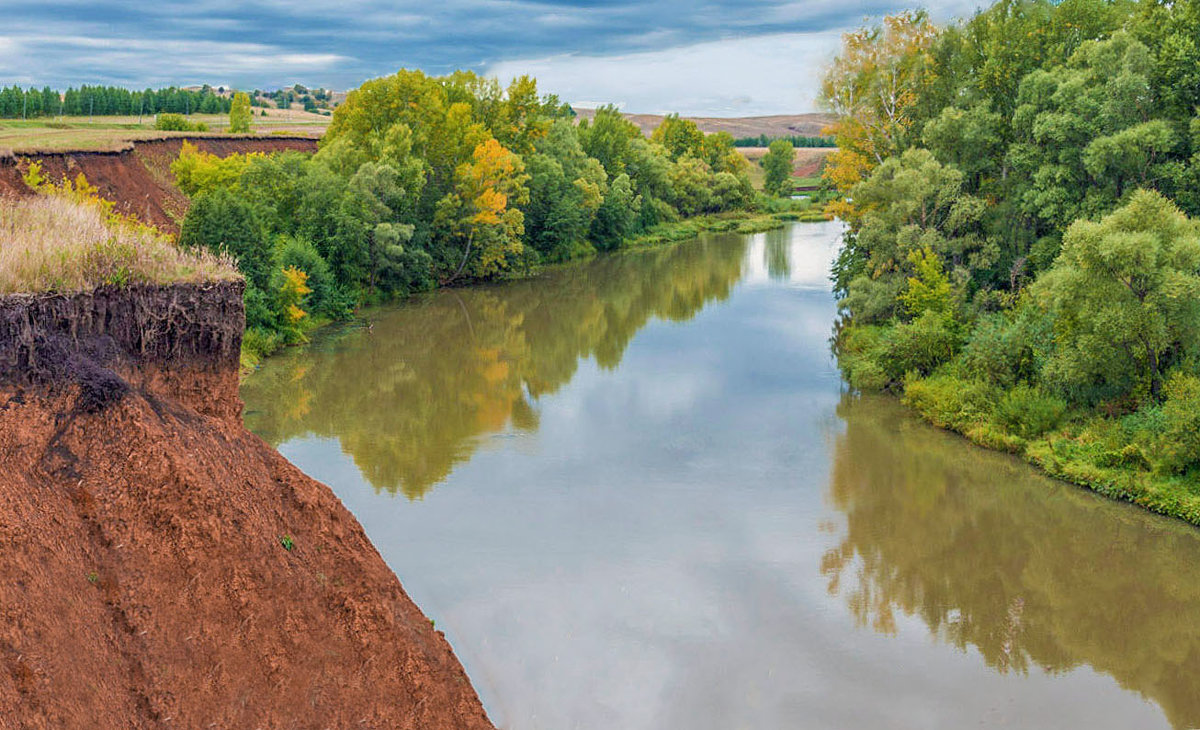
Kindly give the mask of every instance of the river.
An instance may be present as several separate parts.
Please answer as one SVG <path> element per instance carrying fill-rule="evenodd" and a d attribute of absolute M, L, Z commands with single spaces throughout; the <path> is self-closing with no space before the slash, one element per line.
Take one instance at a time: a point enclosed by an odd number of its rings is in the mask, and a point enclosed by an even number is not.
<path fill-rule="evenodd" d="M 840 237 L 836 224 L 798 224 L 753 236 L 713 235 L 689 243 L 604 257 L 503 285 L 435 292 L 319 332 L 311 344 L 271 359 L 243 385 L 246 424 L 307 473 L 329 485 L 352 511 L 412 597 L 446 634 L 497 726 L 514 730 L 642 730 L 765 728 L 1182 728 L 1200 726 L 1200 532 L 1041 476 L 1014 458 L 977 448 L 912 418 L 893 398 L 848 395 L 828 349 L 835 309 L 826 274 Z"/>

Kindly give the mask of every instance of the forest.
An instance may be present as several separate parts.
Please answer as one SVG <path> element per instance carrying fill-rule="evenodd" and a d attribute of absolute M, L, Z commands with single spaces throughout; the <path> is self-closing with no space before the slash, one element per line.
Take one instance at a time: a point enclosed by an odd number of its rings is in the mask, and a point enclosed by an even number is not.
<path fill-rule="evenodd" d="M 404 69 L 394 75 L 366 82 L 339 105 L 315 155 L 295 153 L 214 157 L 187 145 L 171 168 L 179 186 L 193 200 L 181 227 L 180 244 L 234 255 L 247 281 L 245 351 L 249 362 L 284 345 L 304 340 L 306 330 L 321 322 L 346 316 L 358 305 L 442 286 L 525 275 L 539 266 L 616 249 L 640 237 L 654 242 L 693 235 L 702 216 L 727 216 L 715 222 L 732 227 L 753 207 L 777 210 L 791 201 L 770 201 L 754 191 L 747 175 L 748 164 L 727 133 L 705 135 L 693 122 L 669 115 L 649 139 L 613 107 L 601 109 L 593 120 L 576 124 L 571 109 L 552 95 L 539 95 L 535 80 L 522 76 L 506 87 L 467 71 L 438 78 Z"/>
<path fill-rule="evenodd" d="M 1200 3 L 1115 0 L 1003 0 L 965 20 L 940 27 L 921 12 L 903 13 L 845 36 L 840 54 L 823 79 L 822 100 L 839 118 L 832 128 L 838 142 L 824 175 L 843 196 L 827 209 L 848 223 L 832 277 L 841 310 L 834 343 L 841 367 L 852 388 L 895 391 L 931 422 L 963 433 L 978 443 L 1022 455 L 1051 474 L 1200 524 L 1200 92 Z"/>
<path fill-rule="evenodd" d="M 0 118 L 30 118 L 61 116 L 122 116 L 163 113 L 184 114 L 200 113 L 209 114 L 222 114 L 230 112 L 231 98 L 206 85 L 195 91 L 174 87 L 136 91 L 114 86 L 84 86 L 72 87 L 63 92 L 46 87 L 42 89 L 23 89 L 15 85 L 0 89 Z"/>

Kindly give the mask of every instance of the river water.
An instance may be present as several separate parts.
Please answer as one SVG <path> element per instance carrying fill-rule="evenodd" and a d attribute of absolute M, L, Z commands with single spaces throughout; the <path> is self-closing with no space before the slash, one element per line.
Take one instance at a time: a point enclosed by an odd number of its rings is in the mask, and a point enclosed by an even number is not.
<path fill-rule="evenodd" d="M 1200 726 L 1200 532 L 1040 476 L 1013 458 L 979 449 L 910 417 L 894 399 L 847 395 L 828 350 L 835 309 L 826 275 L 840 235 L 835 224 L 797 224 L 767 234 L 713 236 L 675 246 L 606 257 L 505 285 L 437 292 L 318 333 L 312 344 L 271 359 L 243 385 L 246 424 L 307 473 L 329 485 L 352 511 L 414 600 L 446 633 L 496 725 L 513 730 L 627 730 L 815 728 L 1182 728 Z"/>

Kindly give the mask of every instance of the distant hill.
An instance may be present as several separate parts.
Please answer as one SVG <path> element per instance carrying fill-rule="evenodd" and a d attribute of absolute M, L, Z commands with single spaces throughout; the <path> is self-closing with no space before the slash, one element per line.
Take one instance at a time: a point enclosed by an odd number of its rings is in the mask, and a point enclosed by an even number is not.
<path fill-rule="evenodd" d="M 755 137 L 764 134 L 768 137 L 807 136 L 817 136 L 825 126 L 832 122 L 834 117 L 828 114 L 814 113 L 803 114 L 742 117 L 685 117 L 695 122 L 700 129 L 706 133 L 713 133 L 723 131 L 730 133 L 734 138 Z M 660 124 L 664 117 L 660 115 L 648 114 L 623 114 L 626 118 L 638 125 L 647 136 Z M 590 119 L 594 117 L 596 109 L 574 108 L 580 119 Z"/>

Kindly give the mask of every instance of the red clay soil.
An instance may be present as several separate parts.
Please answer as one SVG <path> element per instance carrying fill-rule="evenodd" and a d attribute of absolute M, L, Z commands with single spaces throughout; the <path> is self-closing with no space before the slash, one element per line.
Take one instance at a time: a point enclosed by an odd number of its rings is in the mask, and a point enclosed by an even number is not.
<path fill-rule="evenodd" d="M 133 142 L 130 149 L 114 152 L 64 152 L 0 158 L 0 195 L 17 196 L 31 194 L 21 177 L 31 160 L 41 160 L 43 177 L 56 182 L 83 173 L 89 182 L 98 187 L 100 196 L 117 203 L 117 211 L 130 214 L 167 232 L 177 233 L 188 205 L 188 199 L 175 185 L 169 166 L 178 155 L 185 137 Z M 292 151 L 315 152 L 318 140 L 307 137 L 271 137 L 245 138 L 198 137 L 188 140 L 200 149 L 223 157 L 233 153 Z"/>
<path fill-rule="evenodd" d="M 240 308 L 231 319 L 222 305 L 187 313 L 188 297 L 169 292 L 139 309 L 113 299 L 52 302 L 31 316 L 32 304 L 0 300 L 0 390 L 0 728 L 405 728 L 429 730 L 492 728 L 447 641 L 412 602 L 355 520 L 328 488 L 306 476 L 241 426 L 235 348 L 240 339 Z M 182 335 L 156 316 L 181 312 L 193 332 Z M 55 338 L 76 349 L 51 363 L 47 358 Z M 50 322 L 46 313 L 76 311 L 73 321 Z M 214 294 L 240 307 L 240 284 L 235 291 Z M 212 331 L 201 318 L 232 320 Z M 204 348 L 220 352 L 205 361 Z"/>

